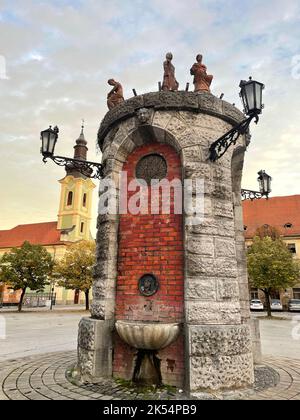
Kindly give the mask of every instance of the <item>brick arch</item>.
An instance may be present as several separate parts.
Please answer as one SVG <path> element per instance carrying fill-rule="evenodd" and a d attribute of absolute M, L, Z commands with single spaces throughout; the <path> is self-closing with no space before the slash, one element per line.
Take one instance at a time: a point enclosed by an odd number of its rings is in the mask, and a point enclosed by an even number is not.
<path fill-rule="evenodd" d="M 173 202 L 174 198 L 174 190 L 171 194 L 171 214 L 142 214 L 138 215 L 126 214 L 121 214 L 119 221 L 117 273 L 116 292 L 115 320 L 145 321 L 160 322 L 176 322 L 183 323 L 184 319 L 184 256 L 183 233 L 183 219 L 182 214 L 174 214 Z M 141 158 L 151 153 L 157 153 L 165 158 L 168 169 L 166 178 L 170 181 L 177 179 L 181 180 L 182 171 L 180 157 L 174 148 L 169 145 L 154 142 L 138 147 L 129 155 L 122 168 L 127 174 L 127 184 L 134 178 L 136 165 Z M 159 357 L 162 361 L 162 374 L 166 383 L 182 386 L 184 357 L 183 356 L 183 340 L 181 336 L 177 341 L 166 349 L 159 352 Z M 114 375 L 131 379 L 134 357 L 134 350 L 122 342 L 116 334 L 115 339 L 114 362 Z M 159 281 L 159 288 L 156 294 L 146 297 L 139 292 L 138 281 L 145 274 L 154 274 Z M 134 193 L 132 192 L 128 194 L 128 201 Z M 150 186 L 148 189 L 150 203 Z"/>
<path fill-rule="evenodd" d="M 177 152 L 181 152 L 182 148 L 179 140 L 168 130 L 157 125 L 147 125 L 147 124 L 131 130 L 124 138 L 121 132 L 116 134 L 116 136 L 113 141 L 116 146 L 113 148 L 107 147 L 108 155 L 104 157 L 104 161 L 111 158 L 113 161 L 111 169 L 114 170 L 118 170 L 120 166 L 120 162 L 126 161 L 128 155 L 134 151 L 135 149 L 147 144 L 152 143 L 168 144 L 174 148 Z"/>

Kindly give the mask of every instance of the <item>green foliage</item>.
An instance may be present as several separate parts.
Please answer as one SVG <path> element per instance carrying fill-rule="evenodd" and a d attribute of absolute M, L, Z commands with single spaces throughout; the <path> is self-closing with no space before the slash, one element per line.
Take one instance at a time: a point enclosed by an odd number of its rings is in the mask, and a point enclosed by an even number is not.
<path fill-rule="evenodd" d="M 96 246 L 94 241 L 81 241 L 76 243 L 75 243 L 69 247 L 63 259 L 58 262 L 55 267 L 55 277 L 60 279 L 57 284 L 68 289 L 75 289 L 87 292 L 91 288 L 93 281 L 93 267 L 95 263 L 95 248 Z"/>
<path fill-rule="evenodd" d="M 272 238 L 268 236 L 264 237 L 255 237 L 252 245 L 248 251 L 248 270 L 251 286 L 262 290 L 283 289 L 294 285 L 299 279 L 300 271 L 299 261 L 295 260 L 285 244 L 281 239 L 272 240 Z"/>
<path fill-rule="evenodd" d="M 48 280 L 53 268 L 53 260 L 51 255 L 46 249 L 39 245 L 33 245 L 26 241 L 20 248 L 14 248 L 9 252 L 4 254 L 0 261 L 0 281 L 6 284 L 15 291 L 20 289 L 25 290 L 28 288 L 35 291 L 43 290 L 46 285 L 49 284 Z"/>

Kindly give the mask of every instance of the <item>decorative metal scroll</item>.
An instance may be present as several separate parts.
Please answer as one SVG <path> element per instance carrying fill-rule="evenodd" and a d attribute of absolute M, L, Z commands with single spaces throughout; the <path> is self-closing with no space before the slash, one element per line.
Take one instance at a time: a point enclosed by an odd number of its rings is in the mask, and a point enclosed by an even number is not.
<path fill-rule="evenodd" d="M 250 200 L 252 201 L 256 199 L 260 199 L 264 197 L 265 195 L 268 199 L 268 196 L 261 193 L 261 192 L 249 190 L 242 189 L 241 192 L 242 200 Z"/>
<path fill-rule="evenodd" d="M 103 176 L 103 168 L 102 164 L 93 162 L 76 159 L 69 158 L 60 156 L 49 157 L 58 165 L 61 166 L 65 166 L 65 168 L 71 170 L 71 169 L 79 172 L 85 176 L 89 178 L 101 179 Z M 48 156 L 43 158 L 44 163 L 46 163 Z"/>
<path fill-rule="evenodd" d="M 217 140 L 211 145 L 209 150 L 210 152 L 210 160 L 214 162 L 223 156 L 231 145 L 235 145 L 240 135 L 242 135 L 246 133 L 253 118 L 257 124 L 260 118 L 256 115 L 252 115 L 246 119 L 233 128 Z"/>

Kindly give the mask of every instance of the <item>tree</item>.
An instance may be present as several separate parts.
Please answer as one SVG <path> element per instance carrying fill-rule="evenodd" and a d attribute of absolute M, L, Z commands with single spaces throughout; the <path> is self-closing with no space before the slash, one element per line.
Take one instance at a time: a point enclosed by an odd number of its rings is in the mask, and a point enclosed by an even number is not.
<path fill-rule="evenodd" d="M 60 277 L 61 279 L 58 284 L 68 289 L 82 290 L 85 294 L 86 310 L 89 310 L 89 292 L 93 282 L 93 267 L 95 263 L 95 250 L 96 246 L 94 241 L 81 241 L 76 243 L 75 243 L 69 247 L 63 259 L 58 262 L 55 267 L 55 276 L 56 278 Z"/>
<path fill-rule="evenodd" d="M 256 236 L 250 248 L 249 248 L 247 257 L 248 261 L 248 270 L 251 286 L 259 289 L 263 291 L 265 295 L 268 315 L 271 316 L 270 293 L 275 289 L 284 289 L 292 286 L 299 280 L 300 270 L 299 262 L 293 259 L 293 257 L 287 247 L 281 239 L 272 240 L 272 238 L 268 236 L 261 238 Z"/>
<path fill-rule="evenodd" d="M 24 297 L 27 289 L 29 288 L 34 291 L 42 291 L 46 285 L 49 284 L 48 279 L 51 274 L 53 267 L 53 260 L 51 255 L 46 249 L 39 245 L 32 245 L 26 240 L 20 248 L 14 248 L 8 253 L 4 254 L 0 261 L 0 282 L 6 283 L 10 288 L 16 291 L 21 290 L 21 295 L 17 310 L 21 313 Z"/>
<path fill-rule="evenodd" d="M 256 230 L 255 236 L 257 236 L 261 238 L 262 239 L 265 237 L 269 237 L 273 240 L 280 239 L 280 233 L 278 229 L 267 224 L 260 227 Z"/>

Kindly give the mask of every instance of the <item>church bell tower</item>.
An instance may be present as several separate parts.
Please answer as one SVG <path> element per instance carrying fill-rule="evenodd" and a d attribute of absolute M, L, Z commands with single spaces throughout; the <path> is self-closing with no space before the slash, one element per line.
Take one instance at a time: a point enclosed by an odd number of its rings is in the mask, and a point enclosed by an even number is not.
<path fill-rule="evenodd" d="M 61 185 L 61 191 L 58 218 L 58 229 L 62 231 L 61 240 L 75 242 L 81 240 L 89 240 L 93 239 L 90 232 L 92 201 L 92 196 L 95 185 L 90 178 L 88 178 L 76 170 L 77 169 L 70 164 L 66 169 L 66 176 L 59 181 Z M 87 160 L 87 142 L 84 135 L 84 125 L 74 147 L 74 159 Z"/>

